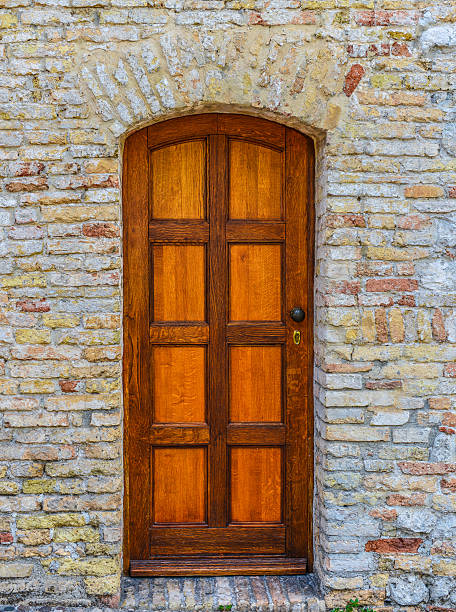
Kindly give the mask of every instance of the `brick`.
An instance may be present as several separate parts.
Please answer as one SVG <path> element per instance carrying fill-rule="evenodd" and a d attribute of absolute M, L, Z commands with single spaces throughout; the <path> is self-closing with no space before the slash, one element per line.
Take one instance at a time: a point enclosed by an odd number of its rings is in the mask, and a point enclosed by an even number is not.
<path fill-rule="evenodd" d="M 445 474 L 453 472 L 456 472 L 456 464 L 451 463 L 439 462 L 435 463 L 423 462 L 400 462 L 398 465 L 402 472 L 406 474 L 413 474 L 417 475 L 426 474 Z"/>
<path fill-rule="evenodd" d="M 368 552 L 376 552 L 382 554 L 413 553 L 418 552 L 418 549 L 423 542 L 422 538 L 385 538 L 381 539 L 373 540 L 367 542 L 364 549 Z"/>
<path fill-rule="evenodd" d="M 365 287 L 367 291 L 375 292 L 396 291 L 416 291 L 418 288 L 418 283 L 415 279 L 392 278 L 388 279 L 367 279 Z"/>
<path fill-rule="evenodd" d="M 426 496 L 423 494 L 417 493 L 419 494 L 408 495 L 396 494 L 392 494 L 388 496 L 386 502 L 388 505 L 395 506 L 397 505 L 402 506 L 424 506 L 426 503 Z"/>
<path fill-rule="evenodd" d="M 445 191 L 441 187 L 434 185 L 416 185 L 405 188 L 404 193 L 405 197 L 410 198 L 430 198 L 443 197 Z"/>

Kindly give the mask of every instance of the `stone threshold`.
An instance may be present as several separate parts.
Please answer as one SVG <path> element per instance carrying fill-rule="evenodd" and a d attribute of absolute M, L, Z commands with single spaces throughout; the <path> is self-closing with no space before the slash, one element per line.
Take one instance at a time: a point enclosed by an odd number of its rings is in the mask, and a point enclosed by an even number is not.
<path fill-rule="evenodd" d="M 214 612 L 225 611 L 239 612 L 243 611 L 312 612 L 326 612 L 324 600 L 319 596 L 313 576 L 311 574 L 298 576 L 240 576 L 218 577 L 166 578 L 142 578 L 122 577 L 119 609 L 101 605 L 95 607 L 92 602 L 69 595 L 67 600 L 61 594 L 59 604 L 53 605 L 41 596 L 24 596 L 18 600 L 16 605 L 0 605 L 0 612 L 107 612 L 172 611 L 177 612 L 200 611 Z"/>
<path fill-rule="evenodd" d="M 124 578 L 122 585 L 122 597 L 120 606 L 122 610 L 175 611 L 205 610 L 209 611 L 230 610 L 234 612 L 243 611 L 324 612 L 325 608 L 324 601 L 318 597 L 312 574 L 302 576 L 250 576 L 171 578 Z"/>

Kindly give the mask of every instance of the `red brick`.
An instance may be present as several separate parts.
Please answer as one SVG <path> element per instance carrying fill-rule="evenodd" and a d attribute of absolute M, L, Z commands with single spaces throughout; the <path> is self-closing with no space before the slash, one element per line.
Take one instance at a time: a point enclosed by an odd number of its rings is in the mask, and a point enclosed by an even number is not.
<path fill-rule="evenodd" d="M 35 161 L 31 162 L 17 162 L 10 165 L 10 170 L 13 176 L 19 177 L 30 176 L 35 176 L 40 174 L 44 170 L 45 166 L 42 162 Z"/>
<path fill-rule="evenodd" d="M 385 10 L 367 10 L 363 11 L 358 11 L 355 15 L 355 21 L 358 25 L 373 26 L 405 25 L 413 25 L 418 19 L 418 12 L 414 11 L 396 10 L 389 11 Z"/>
<path fill-rule="evenodd" d="M 26 312 L 50 312 L 50 306 L 48 302 L 43 298 L 40 300 L 23 300 L 16 302 L 16 307 L 20 308 L 21 311 Z"/>
<path fill-rule="evenodd" d="M 327 217 L 326 221 L 327 227 L 333 228 L 344 227 L 366 227 L 366 223 L 363 215 L 359 214 L 332 214 Z"/>
<path fill-rule="evenodd" d="M 389 43 L 382 43 L 380 44 L 370 44 L 368 48 L 368 53 L 377 56 L 389 56 L 390 54 L 390 47 Z"/>
<path fill-rule="evenodd" d="M 449 410 L 451 407 L 451 399 L 448 397 L 432 397 L 430 398 L 429 399 L 429 405 L 430 409 L 439 410 Z"/>
<path fill-rule="evenodd" d="M 367 381 L 365 385 L 366 389 L 376 390 L 381 389 L 393 389 L 402 388 L 402 380 L 381 380 L 379 381 Z"/>
<path fill-rule="evenodd" d="M 392 509 L 374 509 L 369 512 L 369 515 L 373 517 L 374 518 L 379 518 L 383 520 L 389 521 L 396 520 L 398 515 L 396 510 Z"/>
<path fill-rule="evenodd" d="M 397 42 L 397 41 L 392 44 L 391 48 L 391 52 L 393 56 L 398 56 L 411 57 L 412 54 L 409 49 L 407 44 L 403 42 Z"/>
<path fill-rule="evenodd" d="M 439 431 L 448 435 L 456 435 L 456 429 L 450 428 L 451 427 L 440 426 L 439 429 Z"/>
<path fill-rule="evenodd" d="M 399 462 L 399 467 L 403 473 L 417 475 L 427 475 L 444 474 L 454 472 L 456 472 L 456 463 L 452 463 L 438 462 L 434 463 L 426 462 L 409 462 Z"/>
<path fill-rule="evenodd" d="M 119 234 L 119 229 L 117 225 L 110 223 L 93 223 L 89 224 L 84 224 L 82 231 L 83 235 L 90 237 L 117 237 Z"/>
<path fill-rule="evenodd" d="M 449 188 L 449 197 L 452 198 L 456 198 L 456 186 L 453 186 Z"/>
<path fill-rule="evenodd" d="M 353 93 L 361 80 L 365 72 L 364 68 L 359 64 L 354 64 L 350 69 L 345 78 L 344 86 L 343 91 L 347 97 L 350 97 Z"/>
<path fill-rule="evenodd" d="M 46 177 L 37 177 L 32 180 L 26 182 L 24 181 L 12 181 L 6 185 L 6 190 L 13 193 L 20 192 L 29 192 L 40 191 L 48 189 L 48 185 Z"/>
<path fill-rule="evenodd" d="M 439 308 L 435 308 L 432 318 L 432 332 L 434 340 L 441 342 L 445 342 L 447 339 L 447 333 L 445 327 L 443 314 Z"/>
<path fill-rule="evenodd" d="M 371 292 L 407 291 L 416 291 L 418 288 L 418 283 L 416 279 L 400 278 L 388 278 L 386 279 L 368 279 L 366 282 L 366 291 Z"/>
<path fill-rule="evenodd" d="M 8 544 L 12 542 L 13 542 L 13 537 L 11 533 L 9 532 L 0 532 L 0 544 Z"/>
<path fill-rule="evenodd" d="M 447 363 L 444 367 L 444 376 L 449 377 L 456 377 L 456 362 L 450 362 L 452 363 Z"/>
<path fill-rule="evenodd" d="M 406 294 L 407 295 L 403 295 L 397 299 L 395 299 L 395 304 L 399 305 L 400 306 L 415 306 L 416 304 L 414 295 Z"/>
<path fill-rule="evenodd" d="M 426 495 L 423 493 L 416 493 L 418 494 L 405 495 L 397 494 L 393 494 L 389 495 L 386 501 L 387 504 L 393 506 L 424 506 L 426 502 Z"/>
<path fill-rule="evenodd" d="M 393 553 L 416 553 L 423 540 L 420 538 L 387 538 L 383 539 L 368 541 L 365 546 L 365 550 L 368 552 L 373 552 L 390 554 Z"/>
<path fill-rule="evenodd" d="M 375 310 L 375 321 L 376 325 L 377 337 L 378 341 L 384 343 L 388 342 L 387 322 L 386 317 L 386 312 L 384 308 L 379 308 Z"/>
<path fill-rule="evenodd" d="M 342 281 L 336 282 L 331 284 L 330 289 L 330 293 L 336 294 L 340 294 L 355 295 L 359 294 L 361 287 L 360 281 L 350 281 L 344 280 L 346 281 Z"/>
<path fill-rule="evenodd" d="M 447 489 L 452 492 L 456 493 L 456 478 L 451 478 L 447 479 L 442 479 L 440 483 L 442 489 Z"/>
<path fill-rule="evenodd" d="M 451 412 L 448 412 L 444 414 L 442 421 L 442 425 L 452 427 L 456 427 L 456 414 Z"/>
<path fill-rule="evenodd" d="M 78 390 L 77 388 L 79 381 L 67 380 L 60 380 L 59 383 L 60 388 L 63 392 L 68 393 L 75 392 Z"/>
<path fill-rule="evenodd" d="M 422 229 L 430 225 L 430 219 L 425 215 L 416 214 L 413 214 L 402 217 L 400 217 L 398 221 L 397 226 L 402 229 L 406 229 L 417 230 Z"/>

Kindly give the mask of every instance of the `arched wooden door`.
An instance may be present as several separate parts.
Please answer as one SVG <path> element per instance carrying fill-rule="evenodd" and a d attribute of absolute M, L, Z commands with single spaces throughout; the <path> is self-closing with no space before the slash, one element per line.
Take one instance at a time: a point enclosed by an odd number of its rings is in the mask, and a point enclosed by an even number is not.
<path fill-rule="evenodd" d="M 130 135 L 125 145 L 123 180 L 124 262 L 124 359 L 126 494 L 126 566 L 132 575 L 176 575 L 304 573 L 311 557 L 312 419 L 313 144 L 299 132 L 265 120 L 238 115 L 206 114 L 165 121 Z"/>

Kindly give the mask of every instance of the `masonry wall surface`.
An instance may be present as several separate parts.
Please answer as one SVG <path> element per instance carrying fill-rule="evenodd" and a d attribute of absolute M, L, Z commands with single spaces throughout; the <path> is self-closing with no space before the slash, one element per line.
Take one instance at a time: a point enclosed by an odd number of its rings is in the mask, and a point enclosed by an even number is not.
<path fill-rule="evenodd" d="M 45 0 L 3 0 L 0 11 L 0 304 L 0 603 L 80 605 L 117 603 L 121 568 L 123 478 L 121 369 L 122 245 L 120 173 L 124 138 L 135 129 L 173 116 L 206 111 L 254 113 L 297 128 L 314 137 L 317 149 L 317 210 L 315 414 L 316 418 L 315 569 L 329 607 L 356 595 L 362 601 L 389 609 L 455 610 L 456 604 L 456 228 L 456 129 L 455 125 L 456 5 L 451 0 Z"/>

